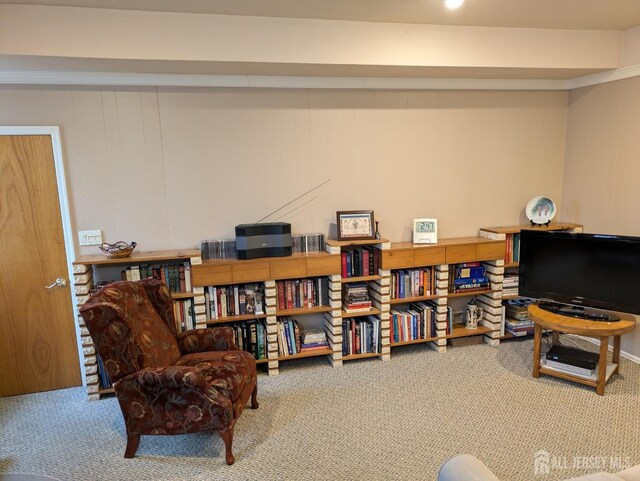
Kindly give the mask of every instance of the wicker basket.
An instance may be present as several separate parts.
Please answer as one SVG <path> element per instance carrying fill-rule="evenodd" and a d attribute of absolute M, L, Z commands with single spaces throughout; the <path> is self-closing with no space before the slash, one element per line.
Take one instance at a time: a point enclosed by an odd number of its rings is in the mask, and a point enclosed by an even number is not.
<path fill-rule="evenodd" d="M 100 249 L 106 257 L 111 258 L 125 258 L 130 256 L 135 248 L 137 244 L 132 241 L 130 245 L 123 241 L 120 241 L 113 244 L 104 243 L 99 246 Z"/>

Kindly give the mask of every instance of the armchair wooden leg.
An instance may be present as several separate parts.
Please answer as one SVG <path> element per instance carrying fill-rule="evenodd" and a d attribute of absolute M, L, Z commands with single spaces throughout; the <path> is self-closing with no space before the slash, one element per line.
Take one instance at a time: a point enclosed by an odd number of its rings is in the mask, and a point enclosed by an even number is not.
<path fill-rule="evenodd" d="M 251 400 L 251 405 L 252 409 L 258 409 L 259 405 L 259 404 L 257 400 L 257 382 L 252 393 Z"/>
<path fill-rule="evenodd" d="M 233 465 L 235 460 L 232 451 L 233 436 L 234 428 L 233 424 L 230 428 L 224 431 L 220 431 L 219 433 L 225 444 L 226 454 L 226 463 L 229 465 Z"/>
<path fill-rule="evenodd" d="M 124 457 L 127 458 L 132 458 L 134 457 L 139 446 L 140 440 L 140 435 L 134 434 L 127 436 L 127 444 Z"/>

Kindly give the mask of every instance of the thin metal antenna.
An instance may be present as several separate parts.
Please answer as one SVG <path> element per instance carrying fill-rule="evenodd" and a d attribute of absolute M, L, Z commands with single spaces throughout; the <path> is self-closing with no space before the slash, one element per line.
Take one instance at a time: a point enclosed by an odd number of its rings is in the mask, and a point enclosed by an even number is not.
<path fill-rule="evenodd" d="M 289 202 L 283 205 L 274 211 L 270 213 L 255 223 L 259 223 L 271 216 L 275 213 L 281 210 L 287 206 L 291 204 L 297 200 L 303 197 L 322 186 L 328 183 L 332 179 L 327 179 L 327 180 L 323 182 L 315 187 L 305 192 L 299 196 L 295 198 Z"/>

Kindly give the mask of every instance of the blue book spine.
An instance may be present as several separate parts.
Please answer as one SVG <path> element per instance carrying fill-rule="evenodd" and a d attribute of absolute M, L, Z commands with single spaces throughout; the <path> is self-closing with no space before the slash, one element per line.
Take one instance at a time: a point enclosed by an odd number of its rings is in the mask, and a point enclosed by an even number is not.
<path fill-rule="evenodd" d="M 462 285 L 483 284 L 487 284 L 489 281 L 488 277 L 484 276 L 482 277 L 478 277 L 472 278 L 474 277 L 455 279 L 453 283 L 457 286 Z"/>

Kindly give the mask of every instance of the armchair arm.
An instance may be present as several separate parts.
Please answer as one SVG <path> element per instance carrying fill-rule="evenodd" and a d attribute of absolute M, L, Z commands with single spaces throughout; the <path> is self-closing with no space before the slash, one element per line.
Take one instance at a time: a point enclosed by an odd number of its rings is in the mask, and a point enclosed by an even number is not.
<path fill-rule="evenodd" d="M 236 350 L 238 349 L 233 340 L 233 329 L 230 327 L 218 327 L 216 328 L 205 328 L 186 331 L 178 334 L 176 338 L 180 349 L 183 355 L 198 352 Z"/>
<path fill-rule="evenodd" d="M 438 481 L 499 481 L 498 479 L 482 461 L 468 454 L 456 456 L 446 461 L 442 466 L 438 474 Z"/>

